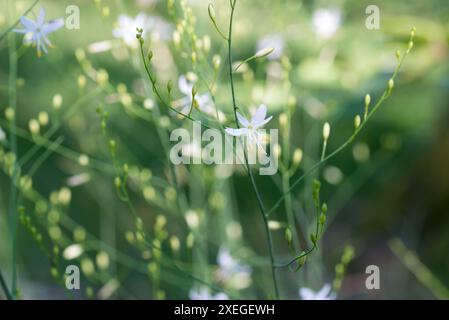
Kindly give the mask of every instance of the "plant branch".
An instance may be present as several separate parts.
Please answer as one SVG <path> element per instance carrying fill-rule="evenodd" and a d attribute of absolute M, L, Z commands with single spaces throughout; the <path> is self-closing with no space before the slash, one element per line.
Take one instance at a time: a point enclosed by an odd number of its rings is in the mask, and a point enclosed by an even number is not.
<path fill-rule="evenodd" d="M 273 282 L 275 294 L 276 299 L 279 299 L 279 291 L 277 281 L 275 264 L 274 263 L 273 242 L 268 223 L 268 219 L 262 199 L 257 187 L 254 177 L 249 164 L 246 152 L 244 152 L 245 162 L 248 174 L 250 178 L 252 187 L 256 196 L 259 208 L 262 215 L 265 230 L 267 238 L 270 260 Z M 234 116 L 237 128 L 239 128 L 239 125 L 237 115 L 237 107 L 235 95 L 235 89 L 233 76 L 232 61 L 232 31 L 234 15 L 235 12 L 236 0 L 231 0 L 231 14 L 229 27 L 228 46 L 228 51 L 229 69 L 231 89 L 233 106 Z"/>
<path fill-rule="evenodd" d="M 0 37 L 0 42 L 7 36 L 9 32 L 10 32 L 20 23 L 20 19 L 18 19 L 15 23 L 8 28 Z M 26 16 L 34 7 L 39 1 L 40 0 L 35 0 L 33 4 L 22 14 L 22 16 Z"/>

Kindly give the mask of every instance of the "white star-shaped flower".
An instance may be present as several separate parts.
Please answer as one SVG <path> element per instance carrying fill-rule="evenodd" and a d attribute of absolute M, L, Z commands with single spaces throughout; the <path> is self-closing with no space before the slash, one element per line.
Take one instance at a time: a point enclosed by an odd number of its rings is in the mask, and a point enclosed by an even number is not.
<path fill-rule="evenodd" d="M 36 21 L 31 20 L 24 16 L 20 16 L 20 21 L 25 29 L 14 29 L 13 31 L 17 33 L 24 34 L 23 42 L 27 45 L 32 45 L 36 46 L 38 56 L 42 56 L 42 52 L 48 53 L 47 46 L 52 47 L 52 43 L 49 40 L 47 36 L 52 33 L 59 29 L 64 25 L 64 21 L 62 18 L 45 22 L 45 11 L 43 7 L 39 10 L 39 14 Z"/>
<path fill-rule="evenodd" d="M 218 281 L 224 282 L 228 285 L 238 290 L 246 288 L 251 284 L 251 277 L 252 271 L 251 267 L 247 265 L 242 263 L 233 257 L 230 252 L 228 248 L 224 247 L 220 247 L 217 257 L 218 269 L 216 272 L 216 277 Z"/>
<path fill-rule="evenodd" d="M 159 38 L 166 39 L 170 37 L 172 27 L 165 21 L 162 18 L 149 16 L 144 13 L 140 13 L 134 18 L 124 14 L 119 15 L 116 28 L 113 31 L 113 35 L 115 38 L 122 39 L 126 46 L 134 49 L 138 47 L 138 42 L 136 38 L 136 28 L 143 28 L 143 37 L 145 37 L 148 33 L 150 31 Z"/>
<path fill-rule="evenodd" d="M 308 288 L 301 288 L 299 292 L 300 295 L 303 300 L 335 300 L 336 298 L 336 294 L 331 292 L 331 287 L 329 284 L 325 284 L 321 290 L 317 292 L 314 291 Z"/>
<path fill-rule="evenodd" d="M 263 136 L 260 130 L 263 126 L 267 124 L 272 118 L 272 116 L 266 118 L 267 112 L 267 107 L 263 104 L 261 104 L 252 117 L 250 121 L 238 112 L 236 113 L 238 121 L 241 127 L 236 129 L 234 128 L 226 128 L 225 131 L 230 135 L 238 137 L 246 137 L 248 143 L 250 147 L 255 145 L 263 150 L 262 142 L 263 140 Z"/>

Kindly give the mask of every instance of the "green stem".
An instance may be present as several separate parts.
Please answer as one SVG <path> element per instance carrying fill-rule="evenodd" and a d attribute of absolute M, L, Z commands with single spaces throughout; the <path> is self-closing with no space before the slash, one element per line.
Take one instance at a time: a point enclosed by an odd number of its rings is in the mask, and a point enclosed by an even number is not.
<path fill-rule="evenodd" d="M 10 225 L 11 239 L 11 260 L 12 268 L 11 291 L 14 297 L 17 287 L 17 270 L 16 265 L 17 261 L 17 247 L 16 234 L 18 222 L 18 217 L 16 205 L 17 199 L 17 191 L 16 182 L 18 170 L 17 165 L 17 161 L 13 163 L 12 182 L 10 187 L 9 208 L 8 212 Z M 11 150 L 18 158 L 17 147 L 16 122 L 17 108 L 16 82 L 17 74 L 17 57 L 15 47 L 15 33 L 10 33 L 8 44 L 9 48 L 9 106 L 14 110 L 14 115 L 10 122 L 10 133 L 11 135 L 10 140 Z"/>
<path fill-rule="evenodd" d="M 328 161 L 334 157 L 342 151 L 353 142 L 368 121 L 376 112 L 384 102 L 391 94 L 391 90 L 387 88 L 383 93 L 372 110 L 368 114 L 366 118 L 348 139 L 339 147 L 329 155 L 325 156 L 324 150 L 320 161 L 314 164 L 308 171 L 304 173 L 293 182 L 288 190 L 284 192 L 267 213 L 268 216 L 273 212 L 282 204 L 283 200 L 301 181 L 312 173 Z M 405 59 L 411 50 L 409 48 L 404 54 L 401 58 L 391 78 L 391 79 L 395 80 L 402 65 Z M 411 37 L 412 42 L 413 37 Z"/>
<path fill-rule="evenodd" d="M 0 284 L 4 292 L 7 299 L 9 300 L 13 300 L 13 298 L 8 288 L 4 278 L 0 270 Z"/>
<path fill-rule="evenodd" d="M 269 229 L 268 220 L 268 216 L 265 212 L 265 208 L 260 194 L 256 185 L 255 180 L 248 161 L 247 155 L 244 151 L 245 162 L 246 168 L 251 181 L 252 187 L 256 196 L 259 208 L 262 215 L 265 230 L 267 238 L 273 282 L 275 294 L 276 299 L 279 299 L 279 292 L 277 280 L 276 272 L 273 249 L 273 241 L 272 236 Z M 229 27 L 228 46 L 228 51 L 229 69 L 231 89 L 233 106 L 234 116 L 237 128 L 239 125 L 237 115 L 237 108 L 235 94 L 235 89 L 233 76 L 232 63 L 232 31 L 234 15 L 235 12 L 236 0 L 231 0 L 231 14 Z"/>
<path fill-rule="evenodd" d="M 10 32 L 20 23 L 20 19 L 18 19 L 15 23 L 8 28 L 0 37 L 0 42 L 7 36 L 9 32 Z M 34 7 L 39 1 L 40 0 L 35 0 L 33 4 L 22 14 L 22 16 L 26 16 Z"/>

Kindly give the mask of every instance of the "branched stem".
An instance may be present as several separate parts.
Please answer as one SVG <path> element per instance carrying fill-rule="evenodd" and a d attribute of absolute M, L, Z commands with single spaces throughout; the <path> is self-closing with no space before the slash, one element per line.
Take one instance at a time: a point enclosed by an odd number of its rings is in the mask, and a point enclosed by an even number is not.
<path fill-rule="evenodd" d="M 367 113 L 367 115 L 362 123 L 356 128 L 351 136 L 339 147 L 327 156 L 325 156 L 325 145 L 323 149 L 321 160 L 313 165 L 308 171 L 304 173 L 292 183 L 289 189 L 283 193 L 283 194 L 276 202 L 273 206 L 267 213 L 268 216 L 276 210 L 281 205 L 283 201 L 302 180 L 308 176 L 325 163 L 337 155 L 353 142 L 371 117 L 373 116 L 380 107 L 390 96 L 393 88 L 389 85 L 393 83 L 405 59 L 410 52 L 413 45 L 414 30 L 412 31 L 408 48 L 400 59 L 391 78 L 388 86 L 371 111 Z M 299 254 L 288 262 L 275 265 L 281 269 L 283 267 L 288 267 L 297 261 L 305 257 L 315 250 L 317 244 L 313 242 L 313 246 L 308 250 Z"/>
<path fill-rule="evenodd" d="M 338 148 L 328 155 L 324 157 L 318 162 L 313 165 L 308 171 L 304 173 L 293 182 L 288 190 L 283 193 L 282 195 L 268 211 L 267 214 L 269 215 L 275 211 L 281 204 L 284 198 L 304 179 L 329 160 L 333 158 L 351 144 L 362 130 L 368 121 L 376 112 L 379 108 L 389 97 L 391 93 L 391 90 L 387 88 L 379 99 L 376 104 L 373 108 L 368 114 L 366 118 L 347 140 Z M 401 58 L 391 78 L 394 81 L 398 73 L 401 68 L 404 61 L 410 50 L 407 50 Z"/>
<path fill-rule="evenodd" d="M 271 267 L 274 288 L 276 300 L 280 298 L 277 280 L 276 272 L 273 249 L 273 243 L 272 236 L 269 229 L 268 220 L 268 216 L 265 209 L 261 196 L 259 192 L 252 172 L 250 166 L 248 162 L 247 154 L 244 152 L 245 163 L 248 174 L 250 178 L 252 187 L 256 196 L 259 208 L 262 215 L 265 230 L 267 238 Z M 229 28 L 228 45 L 228 51 L 229 69 L 230 81 L 234 114 L 236 126 L 239 128 L 238 118 L 237 117 L 237 108 L 234 81 L 233 77 L 232 60 L 232 31 L 234 15 L 235 12 L 236 0 L 231 0 L 231 12 Z"/>

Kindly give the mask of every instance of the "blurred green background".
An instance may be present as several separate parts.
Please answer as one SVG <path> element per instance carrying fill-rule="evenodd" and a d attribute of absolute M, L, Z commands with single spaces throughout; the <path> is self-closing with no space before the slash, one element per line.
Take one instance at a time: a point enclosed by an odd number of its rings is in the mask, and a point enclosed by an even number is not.
<path fill-rule="evenodd" d="M 75 261 L 82 268 L 81 290 L 75 293 L 74 298 L 189 298 L 189 290 L 200 283 L 177 269 L 171 259 L 179 261 L 178 265 L 239 298 L 266 298 L 272 290 L 262 220 L 248 179 L 243 168 L 192 166 L 176 168 L 186 203 L 184 211 L 173 207 L 182 196 L 169 186 L 172 178 L 164 148 L 170 130 L 186 124 L 158 107 L 143 69 L 138 51 L 112 35 L 121 13 L 134 18 L 139 12 L 163 20 L 161 35 L 146 36 L 145 46 L 155 51 L 152 65 L 162 89 L 168 80 L 173 80 L 175 97 L 181 96 L 176 84 L 180 75 L 195 71 L 210 84 L 213 78 L 212 57 L 219 54 L 222 63 L 216 86 L 216 105 L 231 119 L 231 102 L 225 43 L 210 24 L 206 1 L 188 1 L 198 39 L 211 39 L 210 49 L 201 58 L 209 64 L 192 63 L 190 38 L 185 33 L 178 47 L 171 36 L 188 14 L 176 0 L 174 13 L 167 9 L 167 2 L 150 0 L 126 1 L 40 1 L 27 17 L 34 19 L 42 5 L 49 19 L 66 17 L 66 6 L 79 5 L 80 30 L 60 29 L 49 36 L 55 47 L 39 59 L 34 48 L 22 45 L 22 35 L 11 33 L 0 42 L 0 126 L 7 136 L 2 142 L 0 184 L 0 268 L 9 285 L 12 274 L 9 211 L 11 186 L 5 154 L 10 151 L 8 123 L 5 112 L 10 105 L 10 44 L 14 43 L 17 56 L 17 93 L 18 159 L 32 155 L 21 167 L 21 173 L 32 173 L 32 190 L 24 191 L 18 201 L 43 237 L 44 251 L 21 223 L 18 228 L 18 287 L 23 298 L 71 298 L 58 282 L 68 263 L 61 253 L 73 243 L 81 243 L 84 251 Z M 329 207 L 325 234 L 318 248 L 300 271 L 278 270 L 282 298 L 299 299 L 298 288 L 309 287 L 316 290 L 333 281 L 345 245 L 353 246 L 355 253 L 337 297 L 343 299 L 424 299 L 447 298 L 449 283 L 449 128 L 449 3 L 444 0 L 416 1 L 286 1 L 237 1 L 233 59 L 241 61 L 255 53 L 261 40 L 276 45 L 280 58 L 250 62 L 245 71 L 236 75 L 237 101 L 244 110 L 264 102 L 274 119 L 269 126 L 277 129 L 279 115 L 288 109 L 289 96 L 294 98 L 289 147 L 302 149 L 305 157 L 295 178 L 320 158 L 322 124 L 328 120 L 332 127 L 328 150 L 334 150 L 352 134 L 354 114 L 363 114 L 365 94 L 370 93 L 374 102 L 380 97 L 396 65 L 395 51 L 406 49 L 411 27 L 416 27 L 415 45 L 400 71 L 392 95 L 368 123 L 354 143 L 293 190 L 293 211 L 306 236 L 313 227 L 312 177 L 322 180 L 322 197 Z M 157 238 L 163 249 L 162 257 L 136 240 L 136 222 L 125 203 L 119 200 L 114 185 L 115 171 L 107 148 L 110 137 L 117 142 L 117 162 L 130 165 L 129 195 L 146 229 Z M 219 281 L 215 276 L 217 251 L 224 245 L 253 269 L 251 284 L 243 289 Z M 0 32 L 7 30 L 34 1 L 0 1 Z M 270 217 L 283 227 L 273 230 L 276 257 L 283 262 L 293 255 L 284 238 L 285 214 L 283 205 Z M 267 208 L 281 196 L 279 177 L 255 177 Z M 56 128 L 45 141 L 29 134 L 29 121 L 47 111 L 51 123 L 41 127 L 39 137 Z M 377 264 L 381 275 L 381 290 L 365 289 L 365 267 Z M 219 26 L 226 33 L 230 10 L 228 0 L 213 1 Z M 380 30 L 367 30 L 365 7 L 373 4 L 380 8 Z M 103 134 L 97 107 L 108 112 L 106 139 Z M 200 227 L 191 229 L 188 216 L 193 211 L 200 220 Z M 54 109 L 55 95 L 63 97 L 60 109 Z M 98 70 L 107 70 L 108 80 L 104 83 Z M 52 265 L 44 252 L 58 258 Z M 73 177 L 81 179 L 82 185 L 73 186 Z M 89 156 L 89 164 L 84 163 L 82 155 Z M 206 85 L 200 84 L 200 92 L 206 92 Z"/>

